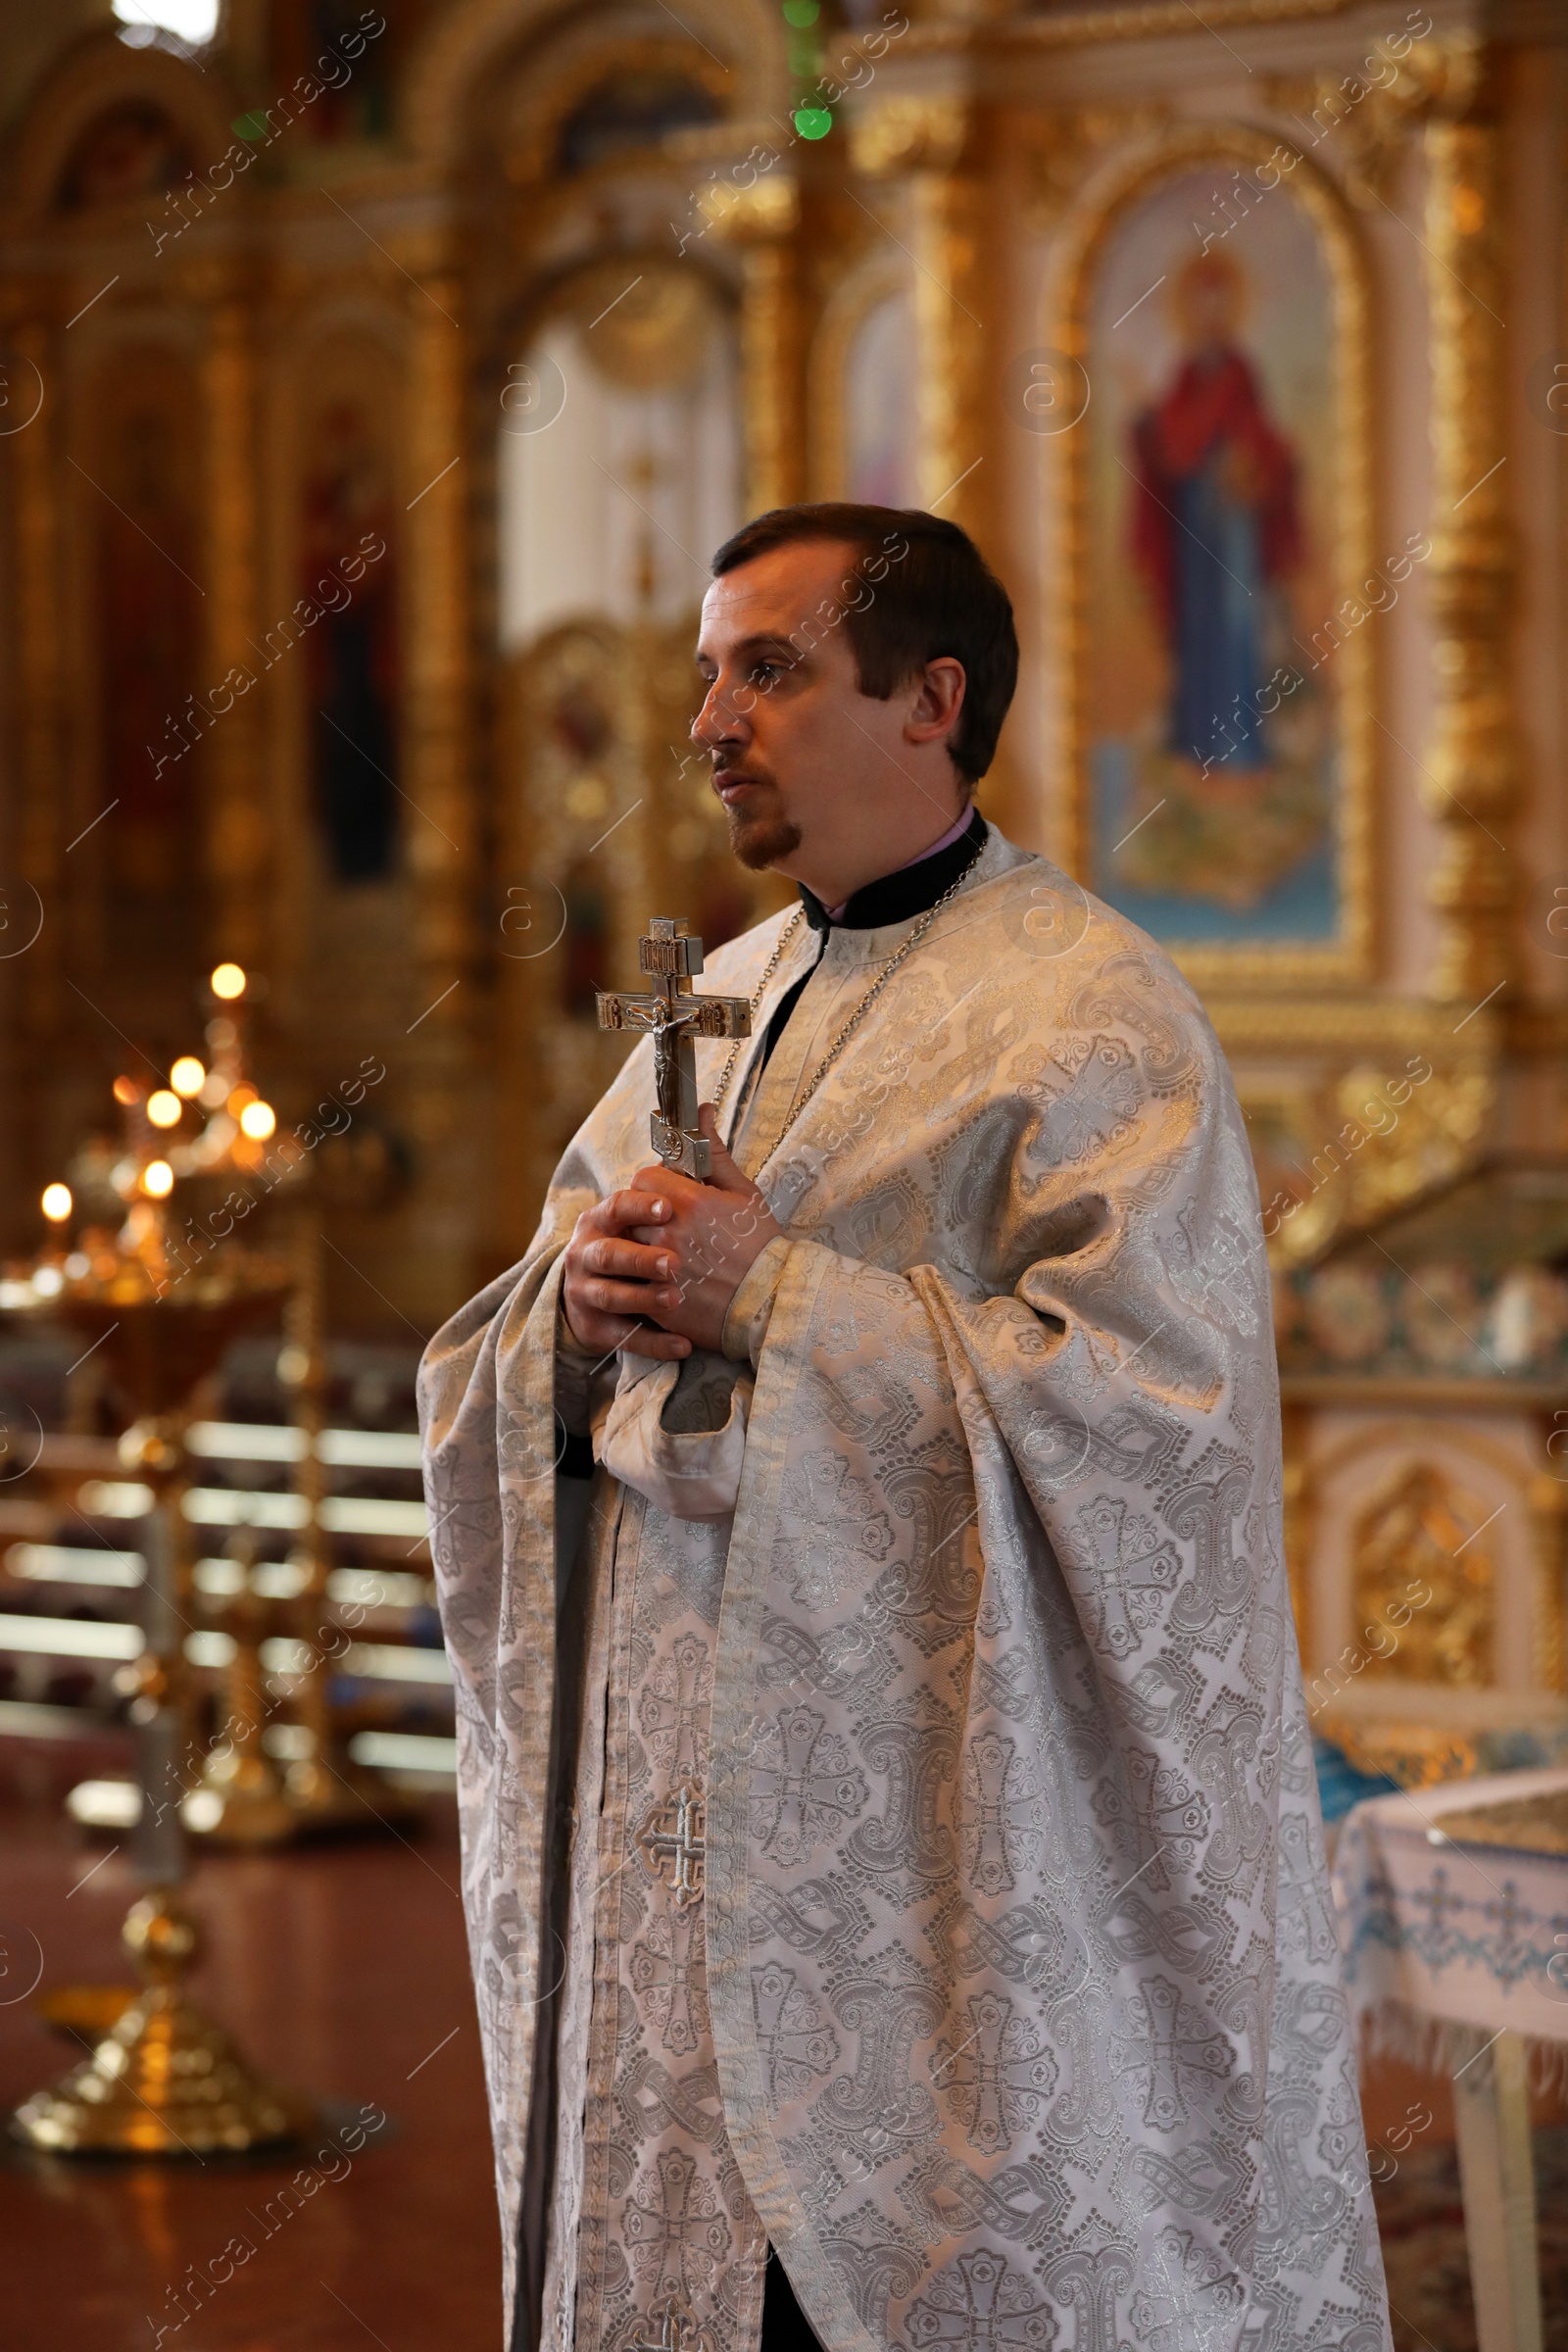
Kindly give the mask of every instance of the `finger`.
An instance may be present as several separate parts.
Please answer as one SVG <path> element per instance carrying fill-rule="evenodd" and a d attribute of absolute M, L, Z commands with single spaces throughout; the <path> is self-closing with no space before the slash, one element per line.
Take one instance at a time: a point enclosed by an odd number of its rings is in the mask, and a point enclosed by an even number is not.
<path fill-rule="evenodd" d="M 645 1195 L 653 1195 L 677 1203 L 686 1195 L 700 1195 L 702 1187 L 694 1180 L 661 1162 L 657 1162 L 636 1170 L 629 1180 L 629 1188 Z"/>
<path fill-rule="evenodd" d="M 624 1189 L 612 1194 L 602 1205 L 602 1226 L 604 1230 L 624 1231 L 634 1225 L 643 1225 L 669 1218 L 672 1213 L 672 1203 L 662 1195 L 647 1190 Z"/>
<path fill-rule="evenodd" d="M 670 1273 L 647 1276 L 648 1282 L 679 1282 L 695 1263 L 701 1263 L 701 1241 L 680 1256 L 670 1254 L 670 1235 L 661 1232 L 658 1225 L 637 1225 L 631 1239 L 653 1251 L 656 1258 L 670 1258 Z M 666 1246 L 659 1250 L 659 1241 Z"/>
<path fill-rule="evenodd" d="M 643 1318 L 640 1312 L 629 1315 L 607 1315 L 599 1312 L 585 1299 L 567 1294 L 566 1319 L 581 1347 L 600 1356 L 602 1361 L 622 1345 L 630 1331 L 639 1326 Z"/>
<path fill-rule="evenodd" d="M 602 1362 L 624 1343 L 630 1332 L 637 1327 L 637 1322 L 630 1318 L 601 1316 L 584 1307 L 579 1307 L 577 1320 L 571 1325 L 582 1347 L 599 1356 Z"/>
<path fill-rule="evenodd" d="M 662 1238 L 657 1228 L 644 1227 L 630 1239 L 603 1238 L 588 1242 L 581 1250 L 576 1271 L 583 1276 L 613 1276 L 655 1284 L 674 1282 L 677 1275 L 677 1262 L 671 1251 L 654 1247 Z"/>
<path fill-rule="evenodd" d="M 626 1352 L 645 1355 L 664 1360 L 681 1359 L 691 1352 L 691 1343 L 686 1338 L 639 1324 L 620 1344 Z"/>
<path fill-rule="evenodd" d="M 574 1288 L 573 1301 L 579 1301 L 593 1312 L 635 1319 L 655 1309 L 670 1310 L 678 1306 L 680 1294 L 675 1286 L 656 1288 L 641 1282 L 631 1283 L 584 1277 Z"/>
<path fill-rule="evenodd" d="M 718 1136 L 715 1110 L 711 1102 L 700 1105 L 699 1118 L 700 1130 L 710 1143 L 710 1183 L 716 1189 L 750 1196 L 756 1189 L 739 1167 Z"/>

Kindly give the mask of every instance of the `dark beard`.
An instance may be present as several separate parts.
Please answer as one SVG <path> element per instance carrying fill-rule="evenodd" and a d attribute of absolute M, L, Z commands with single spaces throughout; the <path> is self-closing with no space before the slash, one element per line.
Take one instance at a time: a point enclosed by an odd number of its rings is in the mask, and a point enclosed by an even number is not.
<path fill-rule="evenodd" d="M 737 810 L 726 809 L 731 849 L 738 861 L 750 871 L 763 871 L 801 847 L 803 836 L 798 825 L 777 815 L 760 814 L 748 816 Z"/>

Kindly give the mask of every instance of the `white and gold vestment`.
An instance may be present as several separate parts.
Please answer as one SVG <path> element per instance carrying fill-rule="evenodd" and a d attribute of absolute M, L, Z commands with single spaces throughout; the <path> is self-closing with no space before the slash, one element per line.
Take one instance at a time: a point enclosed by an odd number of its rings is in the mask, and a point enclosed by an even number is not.
<path fill-rule="evenodd" d="M 741 1286 L 716 1352 L 665 1367 L 627 1357 L 613 1396 L 597 1396 L 593 1504 L 557 1611 L 557 1457 L 583 1386 L 557 1343 L 562 1255 L 578 1212 L 647 1164 L 652 1048 L 642 1044 L 562 1159 L 531 1251 L 438 1334 L 421 1373 L 433 1543 L 457 1688 L 465 1889 L 486 2054 L 510 2279 L 548 2352 L 755 2352 L 769 2239 L 826 2351 L 1387 2352 L 1385 2295 L 1282 1550 L 1279 1421 L 1266 1266 L 1246 1134 L 1217 1044 L 1186 982 L 1134 927 L 996 833 L 763 1164 L 831 1040 L 909 928 L 836 929 L 758 1083 L 768 1014 L 815 953 L 803 931 L 772 977 L 737 1076 L 735 1152 L 784 1227 Z M 711 986 L 749 996 L 789 918 L 772 918 L 709 959 Z M 700 1091 L 710 1094 L 727 1048 L 698 1046 Z"/>

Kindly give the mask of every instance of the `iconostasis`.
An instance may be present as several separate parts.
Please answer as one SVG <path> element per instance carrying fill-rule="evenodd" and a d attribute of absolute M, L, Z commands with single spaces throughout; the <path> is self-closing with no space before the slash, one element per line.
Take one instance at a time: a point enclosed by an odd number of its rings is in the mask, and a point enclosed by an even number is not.
<path fill-rule="evenodd" d="M 0 1048 L 18 1112 L 0 1146 L 9 1241 L 32 1247 L 39 1186 L 75 1144 L 126 1041 L 156 1063 L 177 1049 L 200 974 L 221 956 L 258 974 L 257 1057 L 284 1120 L 368 1052 L 389 1070 L 330 1209 L 336 1323 L 417 1335 L 525 1248 L 550 1167 L 624 1050 L 594 1024 L 594 989 L 630 979 L 648 914 L 684 911 L 712 947 L 781 901 L 778 884 L 739 873 L 689 741 L 694 623 L 711 551 L 746 513 L 805 495 L 924 504 L 971 528 L 1014 594 L 1025 654 L 1019 699 L 980 806 L 1152 931 L 1197 983 L 1238 1073 L 1279 1278 L 1299 1605 L 1309 1649 L 1344 1646 L 1364 1569 L 1515 1504 L 1487 1544 L 1488 1678 L 1520 1690 L 1560 1681 L 1551 1251 L 1475 1273 L 1452 1241 L 1383 1226 L 1500 1159 L 1550 1186 L 1565 1136 L 1561 773 L 1563 51 L 1488 35 L 1480 12 L 1231 6 L 1222 40 L 1178 0 L 1124 11 L 720 0 L 570 7 L 516 0 L 305 8 L 236 0 L 213 47 L 95 31 L 65 43 L 12 129 L 0 203 L 7 803 Z M 1488 1300 L 1521 1268 L 1536 1318 L 1496 1341 Z M 1404 1311 L 1423 1291 L 1444 1299 L 1471 1353 L 1456 1367 L 1442 1317 Z M 1398 1257 L 1399 1301 L 1354 1271 L 1381 1247 Z"/>

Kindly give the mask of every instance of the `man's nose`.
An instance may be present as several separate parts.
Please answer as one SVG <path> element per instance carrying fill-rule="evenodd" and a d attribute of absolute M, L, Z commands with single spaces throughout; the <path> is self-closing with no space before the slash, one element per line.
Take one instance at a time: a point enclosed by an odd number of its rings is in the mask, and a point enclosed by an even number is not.
<path fill-rule="evenodd" d="M 745 727 L 743 716 L 721 680 L 715 680 L 709 688 L 701 708 L 691 725 L 691 738 L 701 749 L 713 750 L 744 737 Z"/>

